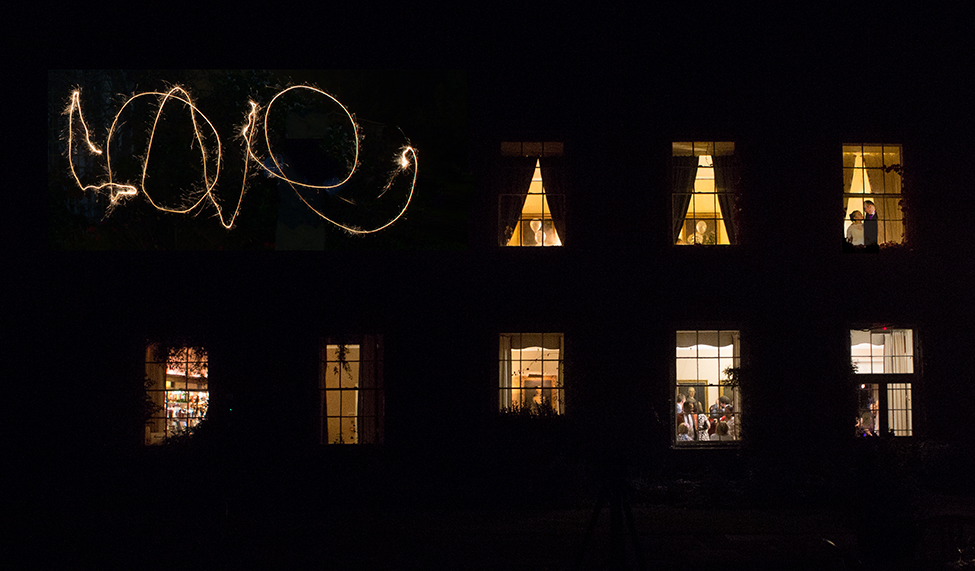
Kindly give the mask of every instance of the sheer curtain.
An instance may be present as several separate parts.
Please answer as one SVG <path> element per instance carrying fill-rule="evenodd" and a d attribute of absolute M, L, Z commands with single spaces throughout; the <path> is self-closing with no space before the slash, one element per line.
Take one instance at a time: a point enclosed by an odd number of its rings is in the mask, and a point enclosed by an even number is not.
<path fill-rule="evenodd" d="M 885 353 L 885 372 L 903 374 L 913 373 L 913 361 L 912 334 L 911 330 L 893 330 L 885 341 L 885 345 L 890 348 L 889 355 Z"/>
<path fill-rule="evenodd" d="M 499 378 L 500 398 L 499 405 L 502 409 L 510 407 L 512 395 L 511 384 L 513 370 L 511 350 L 512 348 L 512 339 L 510 335 L 501 335 L 500 339 L 499 358 Z"/>
<path fill-rule="evenodd" d="M 845 217 L 849 207 L 849 194 L 853 192 L 852 186 L 852 182 L 855 170 L 856 154 L 851 152 L 844 151 L 842 155 L 843 165 L 844 189 L 843 204 Z"/>

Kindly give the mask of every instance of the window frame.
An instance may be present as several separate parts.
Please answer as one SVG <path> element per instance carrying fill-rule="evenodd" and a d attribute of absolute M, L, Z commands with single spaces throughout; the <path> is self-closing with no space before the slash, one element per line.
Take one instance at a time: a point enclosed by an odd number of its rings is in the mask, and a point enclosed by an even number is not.
<path fill-rule="evenodd" d="M 161 445 L 171 438 L 189 435 L 207 418 L 211 390 L 209 378 L 209 349 L 197 340 L 187 339 L 146 339 L 144 354 L 144 382 L 146 417 L 143 442 L 145 446 Z M 186 355 L 183 361 L 174 361 L 173 349 Z M 183 366 L 183 375 L 171 371 L 174 364 Z M 195 388 L 190 390 L 190 378 L 204 379 L 202 390 L 200 381 L 194 381 Z M 183 387 L 169 384 L 179 382 L 170 379 L 183 376 Z M 184 401 L 178 393 L 187 393 Z M 166 351 L 167 355 L 161 356 L 159 351 Z M 162 431 L 152 429 L 161 427 Z M 185 413 L 180 413 L 184 408 L 185 404 Z"/>
<path fill-rule="evenodd" d="M 869 399 L 865 408 L 862 403 L 864 391 L 875 391 L 877 404 L 875 428 L 870 426 L 870 431 L 875 436 L 901 438 L 911 438 L 915 433 L 914 419 L 913 393 L 917 386 L 920 375 L 920 346 L 916 327 L 899 324 L 895 326 L 887 325 L 851 326 L 849 330 L 850 362 L 850 375 L 856 392 L 857 410 L 856 435 L 861 436 L 869 436 L 861 431 L 860 424 L 864 420 L 864 414 L 870 412 Z M 860 372 L 859 367 L 855 367 L 853 351 L 853 331 L 869 331 L 872 335 L 876 331 L 888 331 L 892 332 L 904 330 L 911 331 L 911 372 L 890 373 L 886 372 Z M 898 434 L 903 428 L 891 429 L 891 418 L 898 411 L 907 411 L 903 418 L 907 423 L 906 434 Z M 892 395 L 896 391 L 906 391 L 902 398 L 907 399 L 907 408 L 891 408 Z"/>
<path fill-rule="evenodd" d="M 670 244 L 676 246 L 696 245 L 701 246 L 732 247 L 741 244 L 740 215 L 742 168 L 738 156 L 738 144 L 734 141 L 705 141 L 690 140 L 686 141 L 672 141 L 669 159 L 670 185 Z M 713 173 L 714 187 L 711 192 L 700 193 L 696 191 L 699 169 L 697 164 L 702 156 L 710 156 Z M 688 222 L 719 222 L 728 243 L 722 243 L 720 233 L 717 229 L 709 231 L 691 241 L 685 241 Z M 712 216 L 688 218 L 689 211 L 697 202 L 697 195 L 705 196 L 712 201 Z M 695 174 L 693 180 L 682 174 L 691 169 L 690 163 L 682 166 L 678 165 L 677 157 L 698 157 L 693 166 Z M 721 159 L 722 169 L 716 168 L 714 158 L 718 156 L 730 158 Z M 721 191 L 718 185 L 718 174 L 721 170 Z M 708 237 L 713 233 L 714 243 L 708 243 Z M 677 216 L 682 216 L 680 228 L 677 225 Z M 692 191 L 686 191 L 689 183 Z"/>
<path fill-rule="evenodd" d="M 906 245 L 909 221 L 902 205 L 904 198 L 903 178 L 904 148 L 902 143 L 862 143 L 842 143 L 840 153 L 843 181 L 842 201 L 843 205 L 843 244 L 848 251 L 874 250 L 883 247 L 896 247 Z M 850 242 L 848 232 L 852 222 L 851 217 L 853 213 L 850 206 L 850 200 L 866 201 L 872 196 L 880 215 L 879 222 L 878 240 L 876 245 L 857 245 Z M 879 165 L 863 165 L 865 149 L 879 149 L 881 161 Z M 847 149 L 851 147 L 859 147 L 861 166 L 856 167 L 856 155 L 852 164 L 847 164 L 845 154 L 857 152 Z M 879 181 L 883 182 L 883 192 L 865 193 L 865 184 L 870 184 L 872 192 L 874 184 Z M 895 224 L 899 224 L 901 235 L 897 242 L 886 240 L 888 232 L 896 232 L 897 228 Z M 854 192 L 854 180 L 859 171 L 862 192 Z M 896 149 L 896 161 L 888 165 L 888 149 Z M 891 210 L 892 205 L 899 218 L 890 218 L 886 213 Z M 861 208 L 858 209 L 865 217 L 866 213 L 861 201 Z M 881 177 L 871 179 L 870 172 Z M 892 187 L 895 191 L 887 192 Z M 849 179 L 849 190 L 847 185 Z"/>
<path fill-rule="evenodd" d="M 705 326 L 696 328 L 683 328 L 674 330 L 674 348 L 671 354 L 671 370 L 669 408 L 674 414 L 671 421 L 670 435 L 671 447 L 675 449 L 722 448 L 742 446 L 741 420 L 743 415 L 740 379 L 742 360 L 741 328 Z M 710 422 L 713 418 L 709 407 L 722 395 L 721 387 L 731 387 L 726 389 L 732 393 L 730 398 L 735 426 L 731 427 L 730 440 L 712 440 L 711 436 L 718 431 L 710 432 L 708 440 L 680 440 L 678 436 L 682 417 L 677 411 L 681 386 L 697 389 L 702 383 L 680 383 L 680 362 L 695 360 L 695 367 L 699 377 L 700 366 L 697 362 L 702 359 L 717 360 L 718 379 L 713 383 L 706 382 L 702 385 L 709 391 L 715 387 L 717 395 L 712 400 L 708 394 L 704 400 L 698 400 L 701 405 L 701 412 L 697 414 L 704 414 Z M 720 343 L 722 334 L 731 334 L 732 355 L 721 355 L 721 346 L 716 346 L 715 356 L 680 357 L 679 353 L 682 334 L 695 333 L 696 346 L 700 346 L 701 334 L 716 334 L 716 340 Z M 728 366 L 735 367 L 738 372 L 737 383 L 725 383 L 723 362 L 731 361 Z M 707 381 L 710 379 L 683 379 L 686 380 Z"/>
<path fill-rule="evenodd" d="M 564 161 L 559 162 L 564 156 L 564 143 L 560 141 L 502 141 L 500 145 L 499 184 L 501 188 L 498 194 L 498 246 L 503 248 L 565 247 L 566 198 L 564 168 Z M 522 238 L 516 244 L 510 243 L 520 233 L 523 237 L 527 231 L 522 225 L 536 220 L 541 223 L 540 231 L 554 230 L 558 237 L 559 243 L 525 244 Z M 539 217 L 524 218 L 524 209 L 527 196 L 541 196 L 542 210 Z M 542 193 L 529 193 L 536 169 L 547 171 L 551 174 L 563 173 L 545 183 L 542 175 Z M 531 169 L 531 176 L 524 194 L 511 192 L 509 188 L 521 188 L 523 168 L 527 168 L 527 159 L 535 159 Z M 517 165 L 511 161 L 525 160 L 525 164 Z"/>
<path fill-rule="evenodd" d="M 318 443 L 323 446 L 338 445 L 356 445 L 360 446 L 383 445 L 385 437 L 385 385 L 384 340 L 383 334 L 365 334 L 326 335 L 319 338 L 318 353 Z M 356 346 L 356 359 L 345 361 L 345 365 L 340 365 L 346 357 L 337 352 L 333 360 L 329 348 L 340 346 Z M 351 375 L 351 371 L 355 370 L 354 386 L 342 386 L 342 370 Z M 347 397 L 354 399 L 355 415 L 344 414 L 343 406 Z M 331 378 L 334 373 L 338 378 Z"/>
<path fill-rule="evenodd" d="M 560 332 L 529 332 L 507 333 L 501 332 L 499 336 L 498 363 L 498 413 L 503 415 L 546 416 L 563 416 L 565 412 L 565 334 Z M 525 367 L 531 366 L 532 360 L 526 366 L 523 359 L 515 360 L 511 351 L 533 348 L 536 337 L 541 343 L 541 361 L 540 374 L 525 374 L 518 377 L 539 377 L 538 387 L 521 385 L 516 387 L 512 381 L 518 364 L 517 372 L 521 373 Z M 550 386 L 546 386 L 546 363 L 554 363 L 556 377 Z M 526 391 L 536 387 L 540 401 L 525 405 Z M 554 349 L 554 339 L 557 339 L 558 354 L 554 360 L 545 357 L 545 351 Z M 522 404 L 514 405 L 514 391 L 522 391 L 520 400 Z M 547 406 L 543 406 L 547 389 L 548 396 Z M 513 341 L 517 336 L 518 342 Z M 519 378 L 519 383 L 524 382 Z"/>

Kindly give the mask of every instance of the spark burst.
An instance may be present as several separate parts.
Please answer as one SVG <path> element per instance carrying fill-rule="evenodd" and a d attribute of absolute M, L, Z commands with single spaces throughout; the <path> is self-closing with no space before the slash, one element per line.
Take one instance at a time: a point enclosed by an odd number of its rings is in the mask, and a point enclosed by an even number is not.
<path fill-rule="evenodd" d="M 215 193 L 222 163 L 222 145 L 218 132 L 209 119 L 197 107 L 186 89 L 176 86 L 165 92 L 152 91 L 139 93 L 127 99 L 115 116 L 108 131 L 104 153 L 92 142 L 89 128 L 83 117 L 80 100 L 80 90 L 73 91 L 66 113 L 68 117 L 67 150 L 71 174 L 75 182 L 83 192 L 108 192 L 111 210 L 122 200 L 142 193 L 153 207 L 160 211 L 175 214 L 188 214 L 207 199 L 213 204 L 220 222 L 227 230 L 232 228 L 239 214 L 252 162 L 268 174 L 287 183 L 306 206 L 324 220 L 353 234 L 368 234 L 383 230 L 403 216 L 412 200 L 418 168 L 415 149 L 408 145 L 403 147 L 393 160 L 392 170 L 386 184 L 376 198 L 382 197 L 400 174 L 412 168 L 413 174 L 409 193 L 401 210 L 391 219 L 375 228 L 361 229 L 335 221 L 309 203 L 296 187 L 310 188 L 318 191 L 336 188 L 351 180 L 359 167 L 360 135 L 359 127 L 350 111 L 338 100 L 323 90 L 307 85 L 295 85 L 279 91 L 263 109 L 253 100 L 249 101 L 250 109 L 245 116 L 245 123 L 237 130 L 245 146 L 244 175 L 237 203 L 228 221 Z M 339 106 L 345 114 L 353 128 L 355 156 L 349 171 L 344 180 L 332 185 L 315 185 L 296 181 L 287 177 L 273 152 L 268 129 L 268 116 L 275 102 L 283 95 L 294 90 L 306 90 L 324 96 Z M 203 167 L 203 180 L 205 191 L 195 202 L 184 208 L 169 208 L 156 203 L 146 188 L 147 172 L 154 139 L 164 107 L 170 101 L 182 102 L 189 110 L 195 141 L 199 145 Z M 159 101 L 142 164 L 141 178 L 137 184 L 116 182 L 109 150 L 124 111 L 135 99 L 156 96 Z M 90 154 L 100 156 L 105 154 L 107 182 L 85 185 L 77 174 L 74 163 L 75 115 L 84 132 L 84 141 Z M 200 121 L 203 121 L 216 140 L 215 168 L 211 174 L 208 168 L 208 156 Z M 263 133 L 268 155 L 274 164 L 274 169 L 269 168 L 260 158 L 254 148 L 259 122 L 263 123 Z"/>

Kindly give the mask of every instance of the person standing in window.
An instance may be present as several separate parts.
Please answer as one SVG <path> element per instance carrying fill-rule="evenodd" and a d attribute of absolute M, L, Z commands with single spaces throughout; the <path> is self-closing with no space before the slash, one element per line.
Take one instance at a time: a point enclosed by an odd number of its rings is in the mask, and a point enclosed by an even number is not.
<path fill-rule="evenodd" d="M 709 437 L 708 432 L 710 425 L 705 414 L 697 412 L 694 405 L 689 400 L 684 403 L 683 422 L 688 427 L 688 431 L 696 441 L 708 441 Z"/>
<path fill-rule="evenodd" d="M 866 214 L 863 224 L 864 245 L 869 246 L 878 246 L 879 222 L 879 218 L 874 203 L 870 200 L 865 200 L 864 207 Z"/>
<path fill-rule="evenodd" d="M 864 226 L 863 222 L 864 216 L 859 210 L 855 210 L 850 214 L 850 218 L 853 223 L 848 229 L 846 237 L 848 242 L 853 245 L 860 246 L 864 245 Z M 876 234 L 876 229 L 874 231 Z"/>

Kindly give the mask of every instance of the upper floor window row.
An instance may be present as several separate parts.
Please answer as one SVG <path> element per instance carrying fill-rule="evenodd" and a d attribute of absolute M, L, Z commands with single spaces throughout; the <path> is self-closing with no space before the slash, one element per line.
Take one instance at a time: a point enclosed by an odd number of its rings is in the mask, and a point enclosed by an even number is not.
<path fill-rule="evenodd" d="M 684 141 L 673 142 L 671 156 L 672 238 L 675 245 L 733 245 L 739 242 L 739 219 L 741 188 L 741 167 L 733 141 Z M 565 239 L 565 196 L 566 180 L 562 142 L 502 142 L 501 147 L 502 165 L 499 207 L 499 245 L 504 246 L 561 246 Z M 843 237 L 848 248 L 869 248 L 903 243 L 905 239 L 905 223 L 902 205 L 902 154 L 900 145 L 882 144 L 844 144 L 841 148 L 843 187 Z"/>

